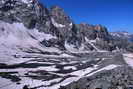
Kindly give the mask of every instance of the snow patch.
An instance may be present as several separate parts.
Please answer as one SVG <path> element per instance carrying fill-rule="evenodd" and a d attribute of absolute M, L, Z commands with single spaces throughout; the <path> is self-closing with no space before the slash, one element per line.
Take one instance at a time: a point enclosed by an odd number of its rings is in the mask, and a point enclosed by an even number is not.
<path fill-rule="evenodd" d="M 116 68 L 120 66 L 120 65 L 111 64 L 103 68 L 89 74 L 86 76 L 92 76 L 94 74 L 104 70 L 111 70 Z"/>
<path fill-rule="evenodd" d="M 51 52 L 60 52 L 60 50 L 56 48 L 52 47 L 45 47 L 39 43 L 41 42 L 39 41 L 45 40 L 43 39 L 48 40 L 54 38 L 56 39 L 57 38 L 51 35 L 52 34 L 47 34 L 40 32 L 36 29 L 28 29 L 22 24 L 24 23 L 15 23 L 11 24 L 1 21 L 0 22 L 0 56 L 1 54 L 0 58 L 0 62 L 6 63 L 10 63 L 11 61 L 15 60 L 14 63 L 17 59 L 20 60 L 20 58 L 29 54 L 25 52 L 30 50 L 36 52 L 44 51 Z M 19 59 L 18 57 L 19 55 Z"/>
<path fill-rule="evenodd" d="M 56 22 L 52 17 L 51 19 L 52 23 L 55 27 L 60 28 L 62 28 L 66 26 L 61 24 L 60 24 Z"/>
<path fill-rule="evenodd" d="M 66 70 L 71 69 L 73 70 L 75 70 L 78 69 L 74 66 L 67 66 L 63 68 Z"/>
<path fill-rule="evenodd" d="M 22 2 L 28 4 L 32 2 L 34 0 L 21 0 Z"/>
<path fill-rule="evenodd" d="M 72 26 L 73 24 L 74 23 L 70 23 L 69 26 Z"/>
<path fill-rule="evenodd" d="M 42 32 L 40 32 L 36 29 L 32 29 L 34 30 L 29 30 L 29 34 L 33 36 L 35 36 L 33 37 L 40 41 L 47 40 L 49 40 L 53 38 L 53 39 L 57 39 L 58 38 L 50 34 L 46 34 Z"/>
<path fill-rule="evenodd" d="M 64 53 L 59 56 L 63 57 L 75 57 Z"/>
<path fill-rule="evenodd" d="M 73 47 L 75 47 L 75 46 L 67 43 L 66 41 L 65 43 L 65 47 L 68 51 L 73 52 L 77 52 L 79 50 Z"/>
<path fill-rule="evenodd" d="M 133 54 L 123 54 L 125 62 L 130 66 L 133 68 Z"/>
<path fill-rule="evenodd" d="M 93 43 L 97 42 L 95 41 L 97 40 L 89 40 L 86 36 L 85 38 L 86 42 L 88 42 L 96 51 L 100 51 Z"/>
<path fill-rule="evenodd" d="M 76 76 L 81 77 L 85 76 L 85 74 L 89 73 L 94 70 L 98 68 L 94 67 L 95 68 L 92 67 L 84 69 L 78 71 L 72 72 L 71 75 L 75 75 Z"/>

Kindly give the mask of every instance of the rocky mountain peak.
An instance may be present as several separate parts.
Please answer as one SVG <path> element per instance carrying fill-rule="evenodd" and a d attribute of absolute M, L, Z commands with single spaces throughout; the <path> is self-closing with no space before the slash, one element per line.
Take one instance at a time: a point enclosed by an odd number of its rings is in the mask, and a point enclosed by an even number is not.
<path fill-rule="evenodd" d="M 64 25 L 68 25 L 72 23 L 72 21 L 69 16 L 65 13 L 63 9 L 58 6 L 55 6 L 51 7 L 51 8 L 50 12 L 53 19 L 58 23 Z M 62 27 L 63 27 L 63 26 L 62 25 Z"/>
<path fill-rule="evenodd" d="M 53 10 L 59 10 L 63 12 L 65 11 L 60 7 L 56 5 L 55 5 L 50 8 Z"/>
<path fill-rule="evenodd" d="M 103 27 L 99 24 L 95 26 L 95 30 L 101 30 L 102 28 Z"/>

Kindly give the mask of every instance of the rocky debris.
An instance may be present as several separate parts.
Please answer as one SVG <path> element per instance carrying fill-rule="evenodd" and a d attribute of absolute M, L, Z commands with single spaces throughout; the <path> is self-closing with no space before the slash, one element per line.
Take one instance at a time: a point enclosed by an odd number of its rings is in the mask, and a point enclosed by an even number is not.
<path fill-rule="evenodd" d="M 44 40 L 40 43 L 46 46 L 47 47 L 55 47 L 61 50 L 66 50 L 62 41 L 57 39 L 53 39 L 55 38 L 48 40 Z"/>
<path fill-rule="evenodd" d="M 122 55 L 119 53 L 100 53 L 102 52 L 97 53 L 93 52 L 95 53 L 78 54 L 76 55 L 82 55 L 79 57 L 73 54 L 73 57 L 66 57 L 58 58 L 53 56 L 53 58 L 47 57 L 38 56 L 34 58 L 35 57 L 31 56 L 31 59 L 27 61 L 20 63 L 10 65 L 4 64 L 0 64 L 0 77 L 8 79 L 18 84 L 15 86 L 24 85 L 29 85 L 29 87 L 37 89 L 42 88 L 50 88 L 54 86 L 58 86 L 53 89 L 58 89 L 58 87 L 60 87 L 59 89 L 87 89 L 94 89 L 91 87 L 97 87 L 99 88 L 100 86 L 105 84 L 105 86 L 110 87 L 110 81 L 112 85 L 112 81 L 115 83 L 119 79 L 120 82 L 125 80 L 128 78 L 125 76 L 131 76 L 132 72 L 130 70 L 131 70 L 128 66 L 123 59 Z M 124 77 L 119 74 L 124 73 L 125 73 Z M 24 60 L 26 57 L 24 58 L 20 58 Z M 129 69 L 129 74 L 128 75 L 128 71 Z M 64 84 L 67 84 L 65 87 Z M 93 54 L 93 56 L 89 56 L 92 55 Z M 99 56 L 103 55 L 102 56 L 102 57 Z M 117 78 L 116 81 L 115 78 L 116 78 Z M 113 75 L 113 79 L 112 77 Z M 25 79 L 26 77 L 26 81 Z M 34 83 L 35 81 L 35 85 Z"/>
<path fill-rule="evenodd" d="M 24 84 L 23 89 L 37 89 L 35 88 L 29 88 L 29 86 L 27 85 L 25 85 Z"/>
<path fill-rule="evenodd" d="M 131 42 L 130 41 L 126 47 L 126 50 L 130 52 L 133 52 L 133 43 Z"/>
<path fill-rule="evenodd" d="M 119 67 L 112 70 L 104 71 L 102 71 L 91 76 L 83 78 L 76 82 L 74 82 L 70 84 L 67 86 L 64 87 L 66 88 L 59 88 L 62 89 L 129 89 L 131 85 L 132 87 L 133 83 L 133 77 L 132 75 L 133 71 L 130 67 L 126 66 L 122 66 L 124 67 Z"/>

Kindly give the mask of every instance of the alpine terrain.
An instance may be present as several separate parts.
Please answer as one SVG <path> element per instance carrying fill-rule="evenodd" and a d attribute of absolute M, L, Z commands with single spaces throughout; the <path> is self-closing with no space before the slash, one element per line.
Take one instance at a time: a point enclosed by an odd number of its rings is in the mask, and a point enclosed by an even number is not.
<path fill-rule="evenodd" d="M 85 23 L 75 24 L 73 20 L 65 13 L 63 9 L 58 6 L 54 6 L 50 8 L 48 8 L 37 0 L 0 0 L 0 89 L 133 89 L 133 53 L 133 44 L 131 40 L 129 40 L 129 36 L 116 33 L 112 33 L 108 32 L 107 28 L 101 25 L 93 25 Z"/>

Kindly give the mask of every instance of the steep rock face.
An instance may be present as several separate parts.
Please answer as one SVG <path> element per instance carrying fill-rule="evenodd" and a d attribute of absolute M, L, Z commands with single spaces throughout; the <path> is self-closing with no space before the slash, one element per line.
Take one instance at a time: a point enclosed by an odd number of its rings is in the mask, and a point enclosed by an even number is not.
<path fill-rule="evenodd" d="M 85 36 L 90 40 L 95 40 L 96 38 L 100 38 L 104 40 L 108 40 L 108 36 L 109 36 L 107 29 L 108 28 L 106 28 L 101 25 L 92 25 L 81 23 L 83 24 L 79 24 L 79 26 L 78 26 L 80 30 L 81 35 L 82 34 L 84 34 L 84 36 Z"/>
<path fill-rule="evenodd" d="M 79 25 L 80 33 L 81 33 L 85 36 L 90 40 L 95 40 L 97 38 L 97 34 L 95 28 L 94 29 L 95 26 L 83 23 L 82 23 L 80 24 Z"/>
<path fill-rule="evenodd" d="M 51 31 L 50 30 L 52 26 L 51 26 L 52 24 L 48 13 L 48 9 L 36 0 L 25 3 L 26 1 L 25 2 L 18 0 L 19 1 L 10 0 L 6 0 L 8 1 L 4 1 L 2 2 L 1 0 L 1 6 L 0 10 L 1 8 L 0 12 L 1 17 L 0 19 L 5 21 L 8 22 L 12 23 L 16 21 L 16 22 L 20 22 L 24 23 L 25 26 L 30 29 L 36 28 L 40 30 L 40 31 L 47 32 L 47 33 Z"/>
<path fill-rule="evenodd" d="M 97 33 L 97 37 L 105 40 L 109 40 L 108 36 L 109 38 L 109 32 L 108 34 L 107 28 L 100 25 L 97 25 L 94 27 Z"/>
<path fill-rule="evenodd" d="M 69 16 L 66 15 L 63 9 L 58 6 L 53 6 L 52 8 L 51 6 L 50 15 L 51 13 L 51 18 L 53 21 L 54 26 L 58 28 L 62 28 L 69 27 L 65 29 L 67 30 L 71 30 L 73 23 L 72 25 L 72 21 Z"/>
<path fill-rule="evenodd" d="M 59 32 L 59 39 L 64 41 L 71 35 L 72 31 L 73 23 L 69 16 L 66 15 L 63 9 L 58 6 L 53 6 L 52 8 L 51 6 L 50 12 L 52 24 L 56 27 Z"/>
<path fill-rule="evenodd" d="M 110 40 L 110 36 L 108 33 L 107 28 L 104 27 L 100 25 L 91 25 L 82 23 L 80 24 L 74 24 L 74 23 L 69 16 L 65 14 L 64 10 L 58 6 L 54 6 L 50 8 L 50 10 L 48 9 L 37 0 L 15 0 L 17 1 L 11 0 L 4 0 L 0 2 L 1 6 L 0 7 L 0 20 L 10 23 L 19 22 L 19 23 L 23 23 L 25 27 L 29 28 L 27 29 L 32 29 L 36 28 L 39 32 L 44 32 L 42 33 L 50 34 L 57 37 L 57 39 L 44 40 L 40 42 L 42 44 L 46 46 L 47 47 L 57 47 L 62 49 L 66 49 L 65 43 L 66 44 L 69 46 L 72 45 L 74 49 L 80 50 L 79 49 L 85 50 L 83 49 L 89 50 L 93 50 L 93 49 L 97 50 L 96 47 L 96 46 L 101 46 L 98 44 L 95 43 L 97 42 L 91 42 L 89 41 L 94 40 L 96 41 L 96 39 L 102 40 L 104 44 L 104 40 L 105 42 L 106 40 L 108 45 Z M 104 49 L 107 50 L 109 49 Z M 100 48 L 102 47 L 98 47 Z"/>
<path fill-rule="evenodd" d="M 22 0 L 13 1 L 15 0 L 4 0 L 0 2 L 1 6 L 0 7 L 0 20 L 4 21 L 8 23 L 17 23 L 15 22 L 23 23 L 26 28 L 31 29 L 31 30 L 35 28 L 36 29 L 40 32 L 46 33 L 47 34 L 51 34 L 55 36 L 58 36 L 59 32 L 56 29 L 52 23 L 50 16 L 49 11 L 45 6 L 38 2 L 38 0 L 29 0 L 31 1 L 25 0 L 20 1 Z M 45 43 L 44 45 L 46 46 Z M 45 39 L 44 41 L 46 41 Z M 44 43 L 43 41 L 42 43 Z"/>
<path fill-rule="evenodd" d="M 71 42 L 77 43 L 78 47 L 79 48 L 83 43 L 84 45 L 84 49 L 91 50 L 96 49 L 94 50 L 99 50 L 94 46 L 97 46 L 98 47 L 99 45 L 99 49 L 109 50 L 110 46 L 109 46 L 111 39 L 110 39 L 111 37 L 108 32 L 106 27 L 105 27 L 101 25 L 91 25 L 84 23 L 80 23 L 82 24 L 78 24 L 74 25 L 72 31 L 73 31 L 73 35 L 71 39 L 70 38 L 70 42 L 73 41 Z M 105 45 L 105 43 L 107 47 L 108 48 L 104 49 Z M 100 47 L 102 46 L 104 45 L 104 47 Z"/>

